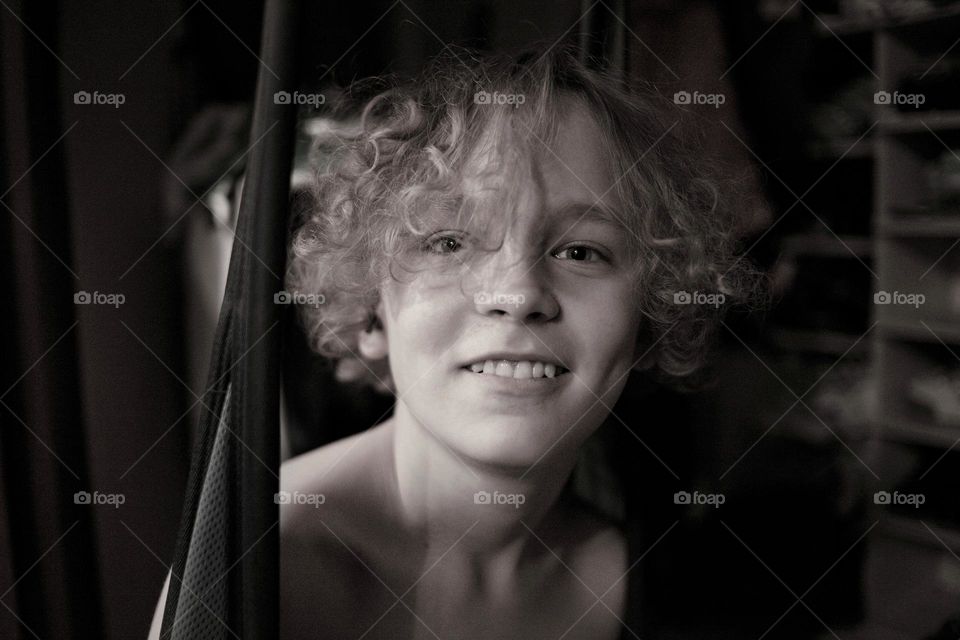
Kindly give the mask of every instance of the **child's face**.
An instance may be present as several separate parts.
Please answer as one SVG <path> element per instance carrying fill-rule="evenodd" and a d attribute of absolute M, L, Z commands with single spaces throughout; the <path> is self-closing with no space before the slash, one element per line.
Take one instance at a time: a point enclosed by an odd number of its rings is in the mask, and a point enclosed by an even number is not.
<path fill-rule="evenodd" d="M 459 455 L 488 463 L 525 467 L 538 462 L 545 453 L 571 453 L 601 424 L 620 395 L 634 360 L 640 313 L 633 307 L 626 228 L 580 216 L 599 201 L 622 216 L 622 206 L 612 188 L 617 177 L 607 171 L 596 124 L 579 109 L 570 109 L 555 143 L 528 164 L 529 172 L 522 184 L 514 221 L 496 252 L 471 261 L 467 269 L 437 269 L 400 282 L 391 280 L 383 287 L 381 314 L 388 340 L 391 370 L 402 408 Z M 470 365 L 496 352 L 539 355 L 537 360 L 561 364 L 570 371 L 554 378 L 522 379 L 506 378 L 470 371 Z M 425 264 L 460 264 L 454 253 L 424 254 Z M 470 225 L 453 228 L 449 222 L 438 227 L 462 243 Z M 458 243 L 448 240 L 434 244 L 438 251 L 448 251 Z"/>

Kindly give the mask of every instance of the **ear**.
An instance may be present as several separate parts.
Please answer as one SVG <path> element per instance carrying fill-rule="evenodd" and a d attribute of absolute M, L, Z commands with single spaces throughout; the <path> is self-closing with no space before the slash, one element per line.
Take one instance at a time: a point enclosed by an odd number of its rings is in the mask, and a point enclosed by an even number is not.
<path fill-rule="evenodd" d="M 388 342 L 386 332 L 382 320 L 383 306 L 382 302 L 377 305 L 376 309 L 371 310 L 371 321 L 367 329 L 361 331 L 358 336 L 358 345 L 361 355 L 368 360 L 379 360 L 385 358 L 388 354 Z"/>

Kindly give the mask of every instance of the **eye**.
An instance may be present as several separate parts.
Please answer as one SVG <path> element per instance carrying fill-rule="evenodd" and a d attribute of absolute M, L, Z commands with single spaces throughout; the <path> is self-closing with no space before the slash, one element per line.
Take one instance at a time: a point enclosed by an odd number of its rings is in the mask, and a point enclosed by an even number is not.
<path fill-rule="evenodd" d="M 463 247 L 460 236 L 454 232 L 443 231 L 436 234 L 425 240 L 422 246 L 424 251 L 442 255 L 455 253 Z"/>
<path fill-rule="evenodd" d="M 595 262 L 599 260 L 604 260 L 604 256 L 595 248 L 584 245 L 572 245 L 556 252 L 554 256 L 567 260 L 571 260 L 579 262 Z M 560 257 L 564 255 L 565 253 L 567 257 Z"/>

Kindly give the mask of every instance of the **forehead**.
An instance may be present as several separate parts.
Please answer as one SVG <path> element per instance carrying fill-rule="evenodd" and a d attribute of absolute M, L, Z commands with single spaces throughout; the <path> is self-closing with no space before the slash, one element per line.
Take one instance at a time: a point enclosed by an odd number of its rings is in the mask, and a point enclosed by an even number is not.
<path fill-rule="evenodd" d="M 569 110 L 561 123 L 558 134 L 549 145 L 541 145 L 540 164 L 548 193 L 559 198 L 576 196 L 591 202 L 603 198 L 611 205 L 614 180 L 610 170 L 609 155 L 604 155 L 601 131 L 594 118 L 588 115 L 584 107 L 578 106 Z"/>
<path fill-rule="evenodd" d="M 620 209 L 609 153 L 604 153 L 603 135 L 596 121 L 578 101 L 568 99 L 563 106 L 553 135 L 547 135 L 521 119 L 510 127 L 503 124 L 489 126 L 475 148 L 463 172 L 463 195 L 477 202 L 495 203 L 494 209 L 501 211 L 536 210 L 561 211 L 575 204 L 582 209 L 593 208 L 599 211 Z"/>

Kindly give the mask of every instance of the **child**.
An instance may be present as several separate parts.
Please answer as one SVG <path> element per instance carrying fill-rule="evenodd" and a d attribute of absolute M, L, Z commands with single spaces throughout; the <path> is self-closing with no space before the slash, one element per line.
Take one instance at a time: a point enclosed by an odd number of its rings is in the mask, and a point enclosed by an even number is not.
<path fill-rule="evenodd" d="M 334 158 L 319 175 L 313 208 L 294 238 L 286 288 L 299 294 L 323 294 L 323 304 L 300 307 L 302 322 L 315 350 L 338 360 L 339 371 L 397 395 L 393 416 L 369 430 L 297 457 L 283 464 L 280 484 L 292 499 L 281 507 L 281 638 L 619 638 L 627 606 L 628 558 L 624 533 L 615 525 L 563 491 L 582 445 L 610 413 L 632 371 L 679 383 L 699 369 L 724 307 L 749 293 L 749 270 L 733 256 L 735 219 L 693 145 L 677 136 L 678 111 L 657 97 L 627 91 L 614 80 L 584 67 L 569 49 L 558 48 L 507 59 L 454 52 L 431 65 L 414 83 L 397 85 L 366 102 L 359 120 L 325 132 L 321 147 Z"/>

